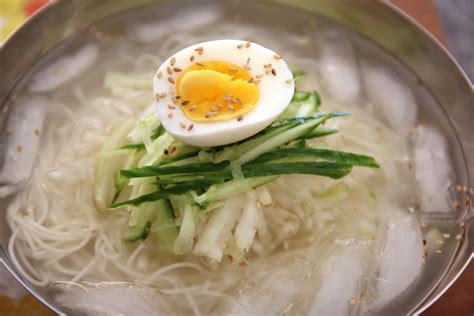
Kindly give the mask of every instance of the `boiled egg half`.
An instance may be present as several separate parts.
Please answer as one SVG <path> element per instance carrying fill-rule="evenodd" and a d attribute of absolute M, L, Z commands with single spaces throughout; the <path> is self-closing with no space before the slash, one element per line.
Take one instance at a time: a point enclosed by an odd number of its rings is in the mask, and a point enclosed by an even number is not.
<path fill-rule="evenodd" d="M 190 46 L 172 55 L 158 69 L 154 77 L 153 86 L 157 112 L 164 127 L 171 136 L 187 144 L 200 147 L 218 146 L 236 142 L 252 136 L 272 123 L 288 106 L 294 93 L 294 83 L 292 74 L 284 60 L 273 51 L 253 42 L 227 39 L 205 42 Z"/>

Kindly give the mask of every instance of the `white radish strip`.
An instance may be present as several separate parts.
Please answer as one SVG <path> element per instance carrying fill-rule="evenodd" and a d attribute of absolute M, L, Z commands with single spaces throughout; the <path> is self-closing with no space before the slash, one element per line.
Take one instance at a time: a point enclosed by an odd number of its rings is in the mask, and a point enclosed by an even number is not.
<path fill-rule="evenodd" d="M 243 196 L 239 195 L 228 198 L 222 208 L 214 211 L 212 215 L 204 229 L 204 231 L 193 250 L 193 253 L 197 255 L 206 256 L 216 261 L 221 262 L 226 243 L 230 237 L 232 231 L 240 213 Z"/>
<path fill-rule="evenodd" d="M 236 245 L 239 251 L 243 254 L 247 252 L 250 248 L 255 237 L 257 229 L 257 225 L 259 217 L 257 211 L 256 194 L 253 190 L 247 193 L 248 199 L 244 209 L 243 214 L 235 230 L 234 237 Z"/>

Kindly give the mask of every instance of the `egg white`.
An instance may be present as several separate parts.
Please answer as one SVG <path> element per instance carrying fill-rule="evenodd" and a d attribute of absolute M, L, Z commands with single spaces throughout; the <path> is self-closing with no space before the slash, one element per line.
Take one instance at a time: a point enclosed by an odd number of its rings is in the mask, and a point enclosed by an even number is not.
<path fill-rule="evenodd" d="M 252 42 L 249 47 L 246 47 L 246 41 L 225 39 L 200 43 L 187 47 L 172 55 L 158 68 L 153 80 L 153 89 L 155 95 L 167 93 L 165 97 L 155 100 L 157 112 L 164 127 L 171 136 L 187 144 L 200 147 L 207 147 L 223 145 L 239 141 L 253 135 L 262 130 L 274 121 L 285 109 L 291 101 L 294 91 L 294 83 L 292 73 L 284 60 L 275 58 L 276 53 L 262 46 Z M 180 107 L 176 105 L 176 109 L 169 109 L 167 105 L 172 104 L 172 96 L 176 87 L 168 78 L 172 77 L 175 81 L 180 72 L 173 72 L 170 76 L 167 71 L 168 67 L 177 67 L 183 70 L 197 62 L 214 61 L 224 61 L 243 67 L 247 62 L 250 57 L 249 72 L 254 79 L 258 75 L 263 75 L 258 85 L 260 95 L 256 107 L 250 112 L 245 114 L 243 120 L 232 119 L 218 122 L 196 122 L 187 118 Z M 265 65 L 270 63 L 276 72 L 276 77 L 272 74 L 265 74 Z M 192 123 L 194 127 L 190 130 L 181 126 L 183 124 L 187 127 Z M 195 49 L 203 47 L 203 53 L 199 54 Z M 171 66 L 171 60 L 175 60 L 175 64 Z M 239 50 L 238 45 L 244 45 Z M 189 59 L 194 55 L 194 61 Z M 162 73 L 159 79 L 158 73 Z M 170 112 L 174 113 L 169 117 Z"/>

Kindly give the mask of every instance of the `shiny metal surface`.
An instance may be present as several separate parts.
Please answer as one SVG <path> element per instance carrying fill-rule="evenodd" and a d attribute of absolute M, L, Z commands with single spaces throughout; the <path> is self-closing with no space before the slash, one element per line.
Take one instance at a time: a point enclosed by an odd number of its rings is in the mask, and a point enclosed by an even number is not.
<path fill-rule="evenodd" d="M 369 38 L 395 56 L 416 74 L 444 108 L 456 131 L 463 151 L 459 156 L 468 171 L 461 180 L 472 188 L 474 176 L 474 134 L 471 129 L 474 118 L 474 106 L 473 87 L 459 66 L 445 49 L 427 32 L 415 22 L 388 3 L 368 0 L 353 1 L 343 0 L 287 0 L 265 1 L 256 1 L 270 4 L 275 3 L 296 7 L 324 16 L 343 24 Z M 2 70 L 2 79 L 0 83 L 0 105 L 6 104 L 13 88 L 21 79 L 24 73 L 34 64 L 37 59 L 59 43 L 92 23 L 112 14 L 152 3 L 158 5 L 165 2 L 169 5 L 174 5 L 168 1 L 136 0 L 70 0 L 53 2 L 39 12 L 6 41 L 1 49 L 0 69 Z M 460 274 L 473 256 L 474 241 L 472 206 L 469 210 L 471 219 L 466 221 L 466 228 L 462 239 L 441 277 L 424 297 L 420 298 L 410 313 L 420 313 L 441 296 Z M 6 250 L 9 232 L 5 219 L 5 211 L 8 199 L 0 200 L 0 257 L 7 269 L 31 292 L 56 312 L 61 312 L 48 303 L 49 299 L 46 294 L 28 284 L 10 263 Z M 0 128 L 3 130 L 6 117 L 0 113 Z M 393 41 L 391 34 L 397 30 L 398 41 Z M 238 6 L 240 1 L 227 1 L 234 6 Z M 198 6 L 200 1 L 186 1 Z"/>

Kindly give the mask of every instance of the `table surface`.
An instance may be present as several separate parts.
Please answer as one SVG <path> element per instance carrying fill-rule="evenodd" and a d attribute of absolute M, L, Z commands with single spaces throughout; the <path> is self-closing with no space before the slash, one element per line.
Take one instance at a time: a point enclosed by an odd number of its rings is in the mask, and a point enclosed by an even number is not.
<path fill-rule="evenodd" d="M 450 289 L 432 306 L 427 311 L 423 313 L 423 316 L 439 316 L 443 315 L 469 316 L 474 315 L 474 263 L 471 263 L 460 277 Z M 435 6 L 431 0 L 392 0 L 392 2 L 415 19 L 426 28 L 444 45 L 449 49 L 448 41 L 443 31 Z M 4 316 L 13 315 L 52 315 L 47 310 L 42 307 L 33 297 L 29 295 L 20 300 L 18 306 L 10 305 L 8 298 L 0 295 L 0 315 Z"/>

